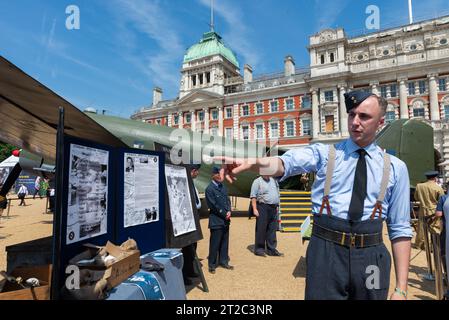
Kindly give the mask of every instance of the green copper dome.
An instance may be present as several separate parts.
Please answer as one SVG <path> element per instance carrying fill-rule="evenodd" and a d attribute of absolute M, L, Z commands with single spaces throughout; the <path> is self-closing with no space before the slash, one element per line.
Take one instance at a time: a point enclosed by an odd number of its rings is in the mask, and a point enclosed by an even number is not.
<path fill-rule="evenodd" d="M 190 47 L 184 57 L 184 62 L 189 62 L 189 61 L 201 58 L 208 56 L 219 54 L 226 58 L 229 61 L 239 69 L 239 64 L 233 52 L 222 43 L 221 37 L 215 31 L 211 31 L 203 34 L 203 36 L 200 42 Z"/>

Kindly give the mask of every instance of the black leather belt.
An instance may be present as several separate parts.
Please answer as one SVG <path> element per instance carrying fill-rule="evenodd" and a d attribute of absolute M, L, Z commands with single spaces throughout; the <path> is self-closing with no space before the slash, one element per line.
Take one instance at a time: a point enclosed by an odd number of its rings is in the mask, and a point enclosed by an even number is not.
<path fill-rule="evenodd" d="M 314 223 L 313 225 L 312 234 L 323 239 L 336 243 L 336 244 L 348 247 L 363 248 L 378 245 L 383 243 L 382 233 L 366 234 L 345 233 L 345 232 L 336 231 L 325 228 Z"/>
<path fill-rule="evenodd" d="M 264 205 L 269 206 L 273 208 L 275 208 L 279 205 L 277 204 L 269 204 L 260 202 L 256 202 L 260 205 Z"/>

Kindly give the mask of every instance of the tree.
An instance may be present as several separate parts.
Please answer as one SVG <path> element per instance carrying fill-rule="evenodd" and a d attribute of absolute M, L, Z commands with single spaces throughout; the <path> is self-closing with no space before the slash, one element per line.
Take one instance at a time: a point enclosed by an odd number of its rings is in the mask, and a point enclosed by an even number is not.
<path fill-rule="evenodd" d="M 14 146 L 0 141 L 0 162 L 4 161 L 6 159 L 12 155 L 12 151 L 20 148 Z"/>

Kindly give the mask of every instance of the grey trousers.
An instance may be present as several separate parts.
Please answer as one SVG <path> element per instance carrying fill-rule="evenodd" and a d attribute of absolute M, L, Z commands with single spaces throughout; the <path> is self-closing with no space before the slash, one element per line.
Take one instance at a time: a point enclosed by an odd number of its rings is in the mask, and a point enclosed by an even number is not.
<path fill-rule="evenodd" d="M 349 248 L 321 238 L 316 236 L 312 235 L 306 254 L 307 274 L 306 279 L 305 300 L 387 300 L 390 278 L 391 258 L 390 254 L 383 243 L 375 246 L 363 248 Z M 382 221 L 377 219 L 370 221 L 355 222 L 351 225 L 347 220 L 322 215 L 321 217 L 315 216 L 314 222 L 325 228 L 343 232 L 364 233 L 364 234 L 382 232 Z"/>

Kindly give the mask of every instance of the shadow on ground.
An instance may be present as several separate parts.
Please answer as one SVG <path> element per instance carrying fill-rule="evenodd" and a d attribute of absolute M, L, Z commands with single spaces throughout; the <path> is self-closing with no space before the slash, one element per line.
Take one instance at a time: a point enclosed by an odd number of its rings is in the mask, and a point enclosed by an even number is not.
<path fill-rule="evenodd" d="M 301 256 L 293 271 L 292 275 L 296 278 L 305 278 L 306 276 L 306 259 L 302 256 Z"/>

